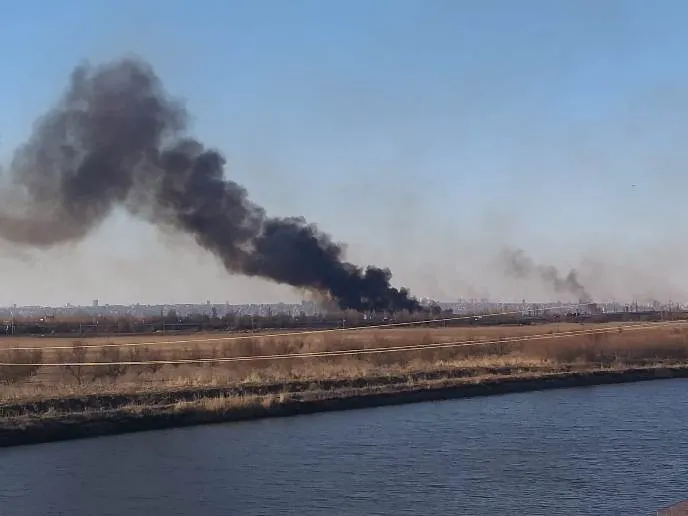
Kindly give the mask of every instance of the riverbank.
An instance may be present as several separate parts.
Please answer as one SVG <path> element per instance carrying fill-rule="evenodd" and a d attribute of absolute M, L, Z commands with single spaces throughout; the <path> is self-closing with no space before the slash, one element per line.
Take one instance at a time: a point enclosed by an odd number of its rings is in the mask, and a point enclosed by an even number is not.
<path fill-rule="evenodd" d="M 242 421 L 271 417 L 282 417 L 337 410 L 347 410 L 417 402 L 492 395 L 539 390 L 589 386 L 673 378 L 688 378 L 688 364 L 659 364 L 643 367 L 638 367 L 525 372 L 515 371 L 475 376 L 452 375 L 450 371 L 393 377 L 371 378 L 328 382 L 289 382 L 261 385 L 237 385 L 222 387 L 174 389 L 128 394 L 94 394 L 82 396 L 7 402 L 0 403 L 0 447 L 21 445 L 203 424 Z"/>

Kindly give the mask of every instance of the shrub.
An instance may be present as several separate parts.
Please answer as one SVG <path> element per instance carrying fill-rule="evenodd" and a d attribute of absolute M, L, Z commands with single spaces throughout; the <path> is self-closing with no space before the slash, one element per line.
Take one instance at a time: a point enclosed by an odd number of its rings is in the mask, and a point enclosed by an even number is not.
<path fill-rule="evenodd" d="M 77 385 L 81 386 L 85 379 L 86 367 L 78 364 L 86 362 L 87 349 L 81 341 L 74 341 L 70 350 L 58 350 L 58 360 L 66 364 L 61 366 L 62 371 L 70 376 L 76 381 Z"/>
<path fill-rule="evenodd" d="M 43 352 L 39 349 L 34 350 L 9 350 L 5 356 L 7 364 L 18 364 L 16 365 L 8 365 L 0 366 L 0 382 L 7 384 L 16 383 L 30 378 L 36 375 L 40 369 L 43 358 Z"/>
<path fill-rule="evenodd" d="M 119 347 L 105 347 L 100 351 L 97 362 L 108 362 L 108 365 L 100 366 L 94 366 L 93 369 L 92 375 L 94 379 L 99 379 L 106 378 L 114 380 L 126 373 L 128 366 L 117 362 L 123 362 L 123 355 Z"/>

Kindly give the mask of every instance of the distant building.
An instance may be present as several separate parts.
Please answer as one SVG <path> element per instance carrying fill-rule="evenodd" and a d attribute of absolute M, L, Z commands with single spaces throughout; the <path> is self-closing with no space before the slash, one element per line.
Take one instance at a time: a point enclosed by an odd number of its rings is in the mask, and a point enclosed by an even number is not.
<path fill-rule="evenodd" d="M 588 303 L 586 306 L 587 311 L 591 314 L 601 314 L 602 310 L 597 303 Z"/>

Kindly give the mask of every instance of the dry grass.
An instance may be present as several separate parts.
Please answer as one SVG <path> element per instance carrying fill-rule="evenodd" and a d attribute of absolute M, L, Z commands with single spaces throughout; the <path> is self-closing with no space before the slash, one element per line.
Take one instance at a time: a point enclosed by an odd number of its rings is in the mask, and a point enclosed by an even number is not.
<path fill-rule="evenodd" d="M 608 324 L 587 325 L 575 324 L 554 324 L 537 326 L 436 328 L 402 328 L 265 337 L 199 342 L 204 338 L 219 339 L 224 334 L 194 335 L 190 337 L 156 337 L 122 338 L 105 340 L 96 338 L 73 342 L 54 338 L 8 338 L 0 341 L 0 361 L 28 365 L 0 367 L 0 399 L 9 400 L 99 393 L 151 391 L 175 387 L 202 387 L 287 382 L 297 380 L 317 382 L 327 380 L 395 376 L 426 371 L 465 371 L 466 377 L 487 374 L 496 368 L 507 369 L 516 373 L 524 371 L 554 371 L 575 368 L 598 368 L 688 362 L 688 324 L 678 322 L 660 327 L 634 330 L 632 325 Z M 240 357 L 293 353 L 372 349 L 456 341 L 465 341 L 476 345 L 438 349 L 326 357 L 195 364 L 164 364 L 128 365 L 115 362 Z M 555 333 L 603 330 L 612 332 L 554 338 Z M 118 347 L 88 347 L 101 344 L 141 342 L 146 345 Z M 513 342 L 508 339 L 547 334 L 553 337 Z M 36 346 L 39 350 L 12 351 L 8 348 Z M 88 361 L 107 362 L 105 366 L 78 365 Z M 47 363 L 73 364 L 55 367 L 42 365 Z M 162 343 L 169 340 L 185 340 L 194 342 Z M 55 346 L 65 346 L 69 349 L 48 349 Z"/>
<path fill-rule="evenodd" d="M 286 392 L 278 395 L 252 395 L 230 396 L 224 395 L 209 397 L 205 397 L 190 401 L 179 401 L 174 404 L 173 409 L 175 412 L 196 411 L 200 410 L 206 413 L 224 414 L 243 409 L 259 408 L 266 409 L 283 402 L 287 400 L 289 396 Z"/>
<path fill-rule="evenodd" d="M 91 347 L 108 342 L 98 338 L 71 342 L 64 339 L 17 339 L 0 341 L 0 362 L 13 365 L 0 365 L 0 446 L 123 431 L 301 413 L 306 411 L 375 406 L 376 394 L 410 400 L 431 399 L 444 389 L 491 393 L 512 391 L 513 387 L 498 387 L 509 382 L 536 381 L 549 386 L 555 377 L 561 386 L 576 385 L 575 376 L 594 384 L 596 377 L 623 374 L 653 376 L 678 365 L 679 374 L 688 376 L 688 323 L 677 322 L 659 326 L 607 324 L 601 325 L 560 324 L 556 325 L 466 328 L 415 328 L 322 333 L 199 342 L 202 336 L 184 339 L 198 342 L 162 343 L 163 338 L 142 340 L 140 346 Z M 181 364 L 162 364 L 155 361 L 167 360 L 245 357 L 308 352 L 335 352 L 345 350 L 382 350 L 396 346 L 415 346 L 414 350 L 320 357 Z M 433 349 L 432 344 L 440 342 L 461 342 L 467 345 Z M 561 338 L 562 332 L 587 332 Z M 135 365 L 121 362 L 148 362 Z M 585 372 L 581 376 L 565 372 Z M 93 367 L 87 362 L 104 363 Z M 39 348 L 18 350 L 12 347 Z"/>

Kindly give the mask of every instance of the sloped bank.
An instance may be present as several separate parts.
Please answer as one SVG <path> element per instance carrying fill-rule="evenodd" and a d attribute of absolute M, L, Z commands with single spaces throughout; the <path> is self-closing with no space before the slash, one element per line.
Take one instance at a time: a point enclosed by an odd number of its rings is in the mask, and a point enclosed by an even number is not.
<path fill-rule="evenodd" d="M 132 397 L 132 404 L 121 404 L 113 408 L 105 402 L 100 409 L 92 403 L 84 410 L 59 412 L 53 409 L 37 413 L 33 404 L 27 404 L 23 413 L 14 404 L 12 414 L 0 418 L 0 447 L 14 446 L 212 423 L 240 421 L 271 417 L 282 417 L 338 410 L 348 410 L 410 403 L 553 389 L 602 385 L 676 378 L 688 378 L 688 365 L 548 373 L 517 375 L 497 375 L 478 378 L 449 378 L 401 383 L 375 383 L 373 378 L 365 387 L 307 390 L 274 394 L 240 396 L 217 394 L 211 396 L 201 390 L 188 389 L 184 392 L 186 400 L 173 403 L 144 404 Z"/>

